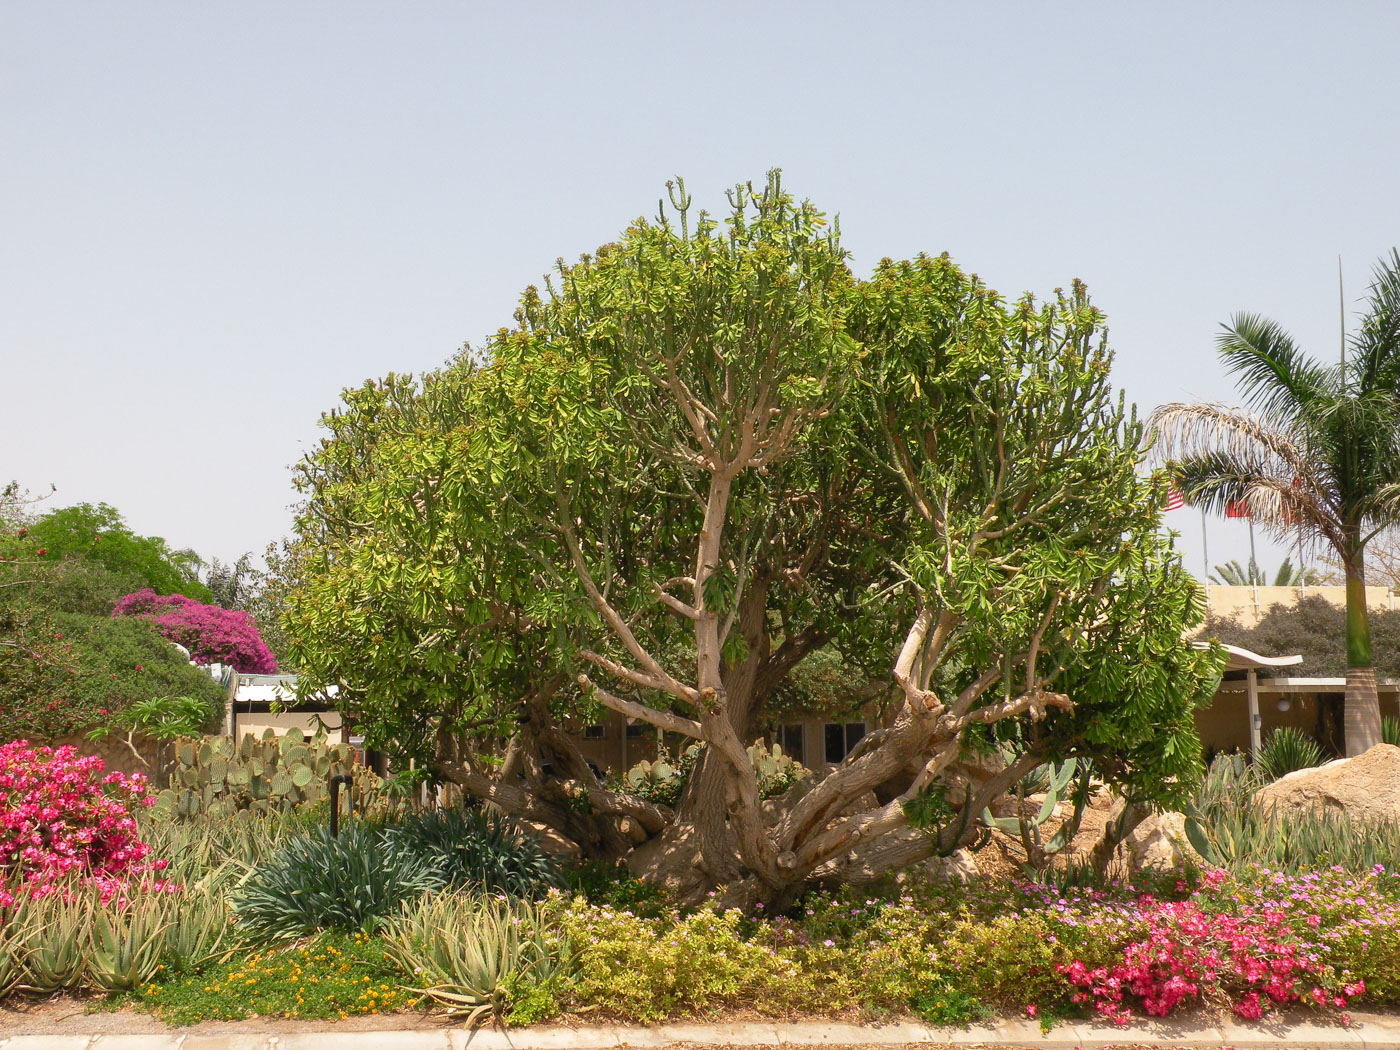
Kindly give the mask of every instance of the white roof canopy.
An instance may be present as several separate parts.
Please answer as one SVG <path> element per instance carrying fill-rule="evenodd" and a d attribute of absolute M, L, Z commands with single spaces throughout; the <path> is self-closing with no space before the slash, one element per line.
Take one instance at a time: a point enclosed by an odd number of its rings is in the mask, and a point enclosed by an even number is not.
<path fill-rule="evenodd" d="M 1256 670 L 1270 668 L 1293 666 L 1302 663 L 1303 659 L 1301 654 L 1277 657 L 1265 657 L 1240 647 L 1221 643 L 1227 655 L 1225 671 Z M 1195 644 L 1200 648 L 1206 648 L 1209 643 L 1199 642 Z"/>

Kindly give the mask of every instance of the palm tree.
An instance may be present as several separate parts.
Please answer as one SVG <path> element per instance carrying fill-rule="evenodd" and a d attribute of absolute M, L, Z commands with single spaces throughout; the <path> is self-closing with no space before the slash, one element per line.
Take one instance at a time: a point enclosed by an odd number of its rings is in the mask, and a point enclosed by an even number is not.
<path fill-rule="evenodd" d="M 1400 520 L 1400 253 L 1394 250 L 1376 268 L 1358 331 L 1342 341 L 1340 362 L 1330 367 L 1303 355 L 1279 324 L 1253 314 L 1236 314 L 1217 339 L 1221 359 L 1237 380 L 1250 412 L 1209 404 L 1173 403 L 1158 408 L 1152 416 L 1159 452 L 1171 463 L 1178 485 L 1187 500 L 1217 513 L 1241 503 L 1255 521 L 1281 539 L 1299 535 L 1331 548 L 1343 567 L 1346 584 L 1347 677 L 1344 722 L 1346 754 L 1358 754 L 1381 741 L 1381 729 L 1365 597 L 1364 554 L 1366 544 L 1380 531 Z"/>
<path fill-rule="evenodd" d="M 1316 586 L 1322 582 L 1322 576 L 1313 569 L 1293 566 L 1290 559 L 1285 558 L 1270 583 L 1267 573 L 1251 559 L 1247 568 L 1236 559 L 1217 566 L 1210 579 L 1223 585 L 1242 586 L 1250 585 L 1284 587 Z"/>

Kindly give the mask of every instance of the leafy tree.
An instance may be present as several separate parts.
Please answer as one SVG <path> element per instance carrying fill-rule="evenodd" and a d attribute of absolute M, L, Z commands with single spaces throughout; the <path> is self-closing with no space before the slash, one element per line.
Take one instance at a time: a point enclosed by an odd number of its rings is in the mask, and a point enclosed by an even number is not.
<path fill-rule="evenodd" d="M 525 293 L 515 321 L 485 348 L 418 382 L 397 375 L 346 393 L 343 407 L 323 420 L 331 435 L 301 465 L 297 579 L 284 622 L 309 689 L 334 681 L 369 739 L 418 758 L 469 792 L 556 827 L 596 855 L 627 853 L 635 869 L 675 880 L 689 895 L 725 885 L 736 898 L 782 901 L 810 882 L 869 879 L 976 837 L 975 815 L 1039 762 L 1073 755 L 1142 802 L 1178 802 L 1200 767 L 1191 709 L 1211 692 L 1220 656 L 1183 643 L 1182 630 L 1202 617 L 1200 593 L 1156 532 L 1165 480 L 1137 475 L 1141 427 L 1111 391 L 1099 317 L 1084 292 L 1010 305 L 944 258 L 882 263 L 870 281 L 855 280 L 821 212 L 785 192 L 775 174 L 763 188 L 738 187 L 724 222 L 692 212 L 683 185 L 672 187 L 672 209 Z M 889 715 L 828 777 L 796 787 L 765 817 L 744 739 L 812 653 L 836 653 L 860 686 L 883 664 Z M 595 784 L 558 720 L 600 706 L 706 745 L 674 811 Z"/>
<path fill-rule="evenodd" d="M 25 538 L 29 555 L 51 563 L 68 562 L 105 572 L 120 595 L 147 586 L 159 594 L 181 593 L 203 603 L 213 600 L 209 590 L 196 578 L 200 559 L 191 551 L 172 551 L 162 538 L 134 535 L 117 510 L 106 503 L 83 504 L 51 510 L 28 524 Z M 71 599 L 64 606 L 73 608 Z M 110 605 L 99 613 L 110 612 Z M 99 592 L 102 597 L 110 587 Z"/>
<path fill-rule="evenodd" d="M 1250 313 L 1237 314 L 1217 338 L 1222 361 L 1237 377 L 1250 411 L 1231 410 L 1216 405 L 1175 403 L 1162 406 L 1152 415 L 1162 454 L 1172 461 L 1186 499 L 1222 513 L 1229 504 L 1245 504 L 1251 517 L 1282 539 L 1302 532 L 1332 549 L 1343 565 L 1347 595 L 1345 753 L 1355 755 L 1380 742 L 1381 729 L 1365 594 L 1365 547 L 1377 534 L 1400 519 L 1400 250 L 1376 268 L 1359 328 L 1343 345 L 1339 364 L 1327 366 L 1303 355 L 1279 324 Z"/>
<path fill-rule="evenodd" d="M 1285 587 L 1316 586 L 1323 582 L 1323 576 L 1313 569 L 1293 566 L 1290 559 L 1285 558 L 1271 580 L 1266 571 L 1251 560 L 1247 568 L 1236 560 L 1217 566 L 1210 578 L 1218 583 L 1235 586 L 1280 586 Z"/>

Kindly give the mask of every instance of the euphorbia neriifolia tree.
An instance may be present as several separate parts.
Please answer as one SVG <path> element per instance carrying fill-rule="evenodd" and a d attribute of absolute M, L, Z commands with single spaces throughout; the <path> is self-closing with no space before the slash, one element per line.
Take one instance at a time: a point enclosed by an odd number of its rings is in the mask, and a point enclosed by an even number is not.
<path fill-rule="evenodd" d="M 737 187 L 724 222 L 692 210 L 683 185 L 672 186 L 671 209 L 524 294 L 515 322 L 484 349 L 419 382 L 396 377 L 347 393 L 345 406 L 326 420 L 332 435 L 302 464 L 301 589 L 290 599 L 287 627 L 311 687 L 336 682 L 371 740 L 421 759 L 439 776 L 573 837 L 588 853 L 626 857 L 636 870 L 673 879 L 690 895 L 725 885 L 736 899 L 784 900 L 807 883 L 870 879 L 976 838 L 980 812 L 1039 762 L 1074 756 L 1142 804 L 1179 801 L 1199 771 L 1192 711 L 1209 693 L 1220 659 L 1181 640 L 1202 613 L 1198 592 L 1156 530 L 1164 482 L 1139 474 L 1140 425 L 1110 390 L 1101 319 L 1080 287 L 1047 303 L 1005 301 L 943 257 L 881 264 L 869 281 L 853 277 L 837 235 L 814 206 L 790 197 L 774 173 L 763 187 Z M 881 668 L 885 717 L 837 767 L 763 806 L 744 744 L 778 689 L 812 652 L 835 648 L 852 668 Z M 558 720 L 564 713 L 600 707 L 705 744 L 699 764 L 674 810 L 596 784 Z"/>

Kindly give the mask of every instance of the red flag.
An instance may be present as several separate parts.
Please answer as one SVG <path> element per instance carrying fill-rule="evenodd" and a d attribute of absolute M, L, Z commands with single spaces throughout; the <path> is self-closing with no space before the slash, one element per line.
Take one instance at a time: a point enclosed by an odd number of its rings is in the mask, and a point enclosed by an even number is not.
<path fill-rule="evenodd" d="M 1247 501 L 1243 499 L 1226 501 L 1224 511 L 1225 517 L 1230 518 L 1247 518 L 1251 516 Z"/>
<path fill-rule="evenodd" d="M 1184 497 L 1174 483 L 1169 483 L 1165 507 L 1165 511 L 1169 512 L 1182 508 L 1185 504 Z"/>

